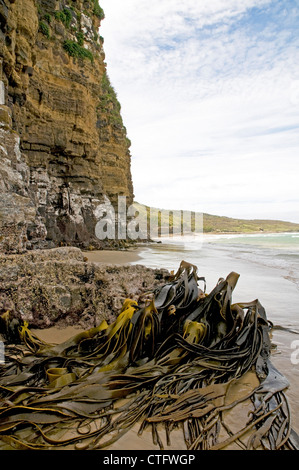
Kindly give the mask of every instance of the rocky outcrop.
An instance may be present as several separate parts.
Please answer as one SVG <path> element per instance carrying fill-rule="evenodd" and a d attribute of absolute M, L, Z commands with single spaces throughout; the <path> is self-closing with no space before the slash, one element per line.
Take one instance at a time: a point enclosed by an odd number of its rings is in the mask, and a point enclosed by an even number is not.
<path fill-rule="evenodd" d="M 81 250 L 74 247 L 63 247 L 53 249 L 29 251 L 21 255 L 0 255 L 0 316 L 7 311 L 23 321 L 27 321 L 32 328 L 43 328 L 53 326 L 77 325 L 83 328 L 90 328 L 104 319 L 111 323 L 119 313 L 125 298 L 131 298 L 138 301 L 147 290 L 165 283 L 170 274 L 164 269 L 151 269 L 141 265 L 108 265 L 88 262 Z"/>
<path fill-rule="evenodd" d="M 2 237 L 6 237 L 3 226 L 12 228 L 14 218 L 18 241 L 13 243 L 15 251 L 38 246 L 38 238 L 42 246 L 52 247 L 63 244 L 82 246 L 95 245 L 95 227 L 97 220 L 97 208 L 107 198 L 116 205 L 118 195 L 126 196 L 128 205 L 133 202 L 133 189 L 131 180 L 129 143 L 120 113 L 120 105 L 108 78 L 103 47 L 103 39 L 99 34 L 99 27 L 104 15 L 96 0 L 83 1 L 53 0 L 0 0 L 0 74 L 0 104 L 5 105 L 5 110 L 0 112 L 0 121 L 5 129 L 1 136 L 1 174 L 7 174 L 5 188 L 1 186 L 1 203 Z M 6 250 L 13 245 L 6 243 Z"/>

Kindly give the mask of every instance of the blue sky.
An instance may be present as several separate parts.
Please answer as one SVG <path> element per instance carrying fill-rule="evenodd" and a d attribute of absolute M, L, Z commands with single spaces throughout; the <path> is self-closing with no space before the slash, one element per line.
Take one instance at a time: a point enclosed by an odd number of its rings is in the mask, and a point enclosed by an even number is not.
<path fill-rule="evenodd" d="M 138 202 L 166 209 L 196 210 L 231 217 L 279 219 L 299 222 L 299 34 L 299 0 L 151 0 L 103 0 L 99 3 L 104 9 L 106 17 L 101 26 L 100 33 L 103 37 L 109 76 L 122 106 L 122 116 L 131 142 L 132 168 L 135 198 Z"/>

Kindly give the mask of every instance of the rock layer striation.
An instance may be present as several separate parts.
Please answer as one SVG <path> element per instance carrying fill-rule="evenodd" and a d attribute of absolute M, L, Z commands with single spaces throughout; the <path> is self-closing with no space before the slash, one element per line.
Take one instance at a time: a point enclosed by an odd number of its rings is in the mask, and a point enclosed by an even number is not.
<path fill-rule="evenodd" d="M 108 77 L 102 38 L 98 32 L 104 15 L 96 0 L 85 1 L 31 0 L 0 0 L 0 119 L 1 127 L 0 168 L 2 179 L 1 187 L 0 222 L 3 249 L 19 252 L 27 248 L 72 244 L 85 247 L 98 241 L 95 237 L 95 226 L 98 219 L 98 208 L 107 198 L 116 206 L 118 195 L 125 196 L 129 206 L 133 200 L 133 190 L 130 165 L 130 143 L 122 120 L 120 105 Z M 14 231 L 19 241 L 10 244 L 7 234 Z"/>

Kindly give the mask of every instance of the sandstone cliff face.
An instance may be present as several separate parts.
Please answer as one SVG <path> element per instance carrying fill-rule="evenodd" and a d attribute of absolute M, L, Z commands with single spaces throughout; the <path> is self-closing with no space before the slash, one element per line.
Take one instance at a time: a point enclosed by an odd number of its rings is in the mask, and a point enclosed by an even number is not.
<path fill-rule="evenodd" d="M 103 13 L 96 0 L 83 1 L 33 0 L 0 0 L 0 72 L 0 85 L 0 105 L 5 108 L 2 114 L 2 122 L 6 121 L 6 137 L 2 134 L 2 165 L 17 166 L 11 162 L 18 160 L 18 186 L 13 181 L 17 174 L 10 171 L 8 178 L 10 182 L 4 190 L 3 185 L 0 189 L 6 198 L 13 194 L 15 210 L 23 213 L 28 226 L 23 225 L 23 242 L 18 242 L 24 247 L 32 248 L 39 237 L 43 245 L 53 246 L 64 243 L 85 246 L 94 242 L 97 208 L 107 196 L 115 204 L 118 195 L 126 196 L 128 205 L 132 203 L 133 193 L 130 166 L 129 141 L 121 118 L 120 107 L 107 75 L 103 45 L 103 40 L 99 34 L 99 28 Z M 8 207 L 1 196 L 2 212 L 2 227 L 12 227 L 12 220 L 5 220 L 3 207 Z M 24 205 L 30 208 L 30 216 L 25 215 Z M 17 157 L 14 149 L 14 141 L 17 146 Z"/>

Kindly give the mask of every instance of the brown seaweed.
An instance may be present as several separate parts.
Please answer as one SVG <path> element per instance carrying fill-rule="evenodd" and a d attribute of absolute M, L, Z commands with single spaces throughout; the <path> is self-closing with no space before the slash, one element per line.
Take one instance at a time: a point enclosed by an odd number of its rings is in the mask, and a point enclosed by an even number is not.
<path fill-rule="evenodd" d="M 140 436 L 150 426 L 152 430 L 153 444 L 163 448 L 171 445 L 172 430 L 180 430 L 187 449 L 191 450 L 244 449 L 299 449 L 298 437 L 291 427 L 290 411 L 285 393 L 289 385 L 284 376 L 272 366 L 270 355 L 270 332 L 273 325 L 267 319 L 266 313 L 259 301 L 232 304 L 232 294 L 239 278 L 237 273 L 230 273 L 226 279 L 221 278 L 210 294 L 206 293 L 205 279 L 198 276 L 196 267 L 183 261 L 178 271 L 168 283 L 149 294 L 150 299 L 145 306 L 130 299 L 126 300 L 116 320 L 110 326 L 105 322 L 58 345 L 45 343 L 32 333 L 27 323 L 16 325 L 16 319 L 11 319 L 8 311 L 2 318 L 2 333 L 5 337 L 5 363 L 0 370 L 0 448 L 33 449 L 65 448 L 88 449 L 101 449 L 109 447 L 138 424 Z M 237 430 L 233 428 L 228 415 L 246 403 L 249 413 Z M 166 432 L 166 444 L 161 435 L 161 426 Z M 198 286 L 203 281 L 203 290 Z"/>

